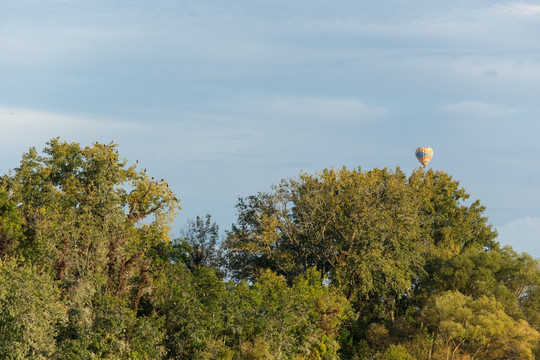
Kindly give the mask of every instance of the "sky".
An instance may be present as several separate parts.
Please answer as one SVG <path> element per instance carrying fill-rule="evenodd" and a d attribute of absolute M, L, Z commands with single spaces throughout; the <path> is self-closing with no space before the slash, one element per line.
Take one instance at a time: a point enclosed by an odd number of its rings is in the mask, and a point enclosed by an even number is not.
<path fill-rule="evenodd" d="M 94 142 L 117 142 L 121 156 L 145 169 L 152 177 L 165 178 L 181 200 L 183 209 L 176 220 L 176 232 L 190 219 L 209 213 L 224 233 L 235 222 L 237 198 L 268 191 L 283 178 L 295 177 L 300 171 L 314 173 L 325 168 L 400 168 L 408 174 L 419 166 L 413 151 L 420 146 L 431 146 L 435 155 L 428 167 L 447 172 L 467 190 L 473 200 L 480 199 L 490 222 L 498 231 L 500 243 L 540 258 L 540 101 L 540 1 L 458 0 L 454 1 L 274 0 L 0 0 L 0 173 L 16 168 L 23 153 L 33 146 L 41 150 L 51 138 L 88 145 Z"/>

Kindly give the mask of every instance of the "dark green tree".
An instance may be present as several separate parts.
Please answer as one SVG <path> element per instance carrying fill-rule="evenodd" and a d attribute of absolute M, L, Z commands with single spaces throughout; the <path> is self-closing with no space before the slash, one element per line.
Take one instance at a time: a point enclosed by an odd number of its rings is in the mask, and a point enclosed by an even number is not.
<path fill-rule="evenodd" d="M 217 224 L 211 220 L 211 216 L 208 214 L 203 218 L 198 216 L 193 220 L 188 220 L 186 227 L 181 232 L 181 237 L 177 240 L 175 245 L 185 253 L 184 260 L 189 267 L 204 266 L 217 268 L 220 266 L 219 239 L 219 228 Z"/>

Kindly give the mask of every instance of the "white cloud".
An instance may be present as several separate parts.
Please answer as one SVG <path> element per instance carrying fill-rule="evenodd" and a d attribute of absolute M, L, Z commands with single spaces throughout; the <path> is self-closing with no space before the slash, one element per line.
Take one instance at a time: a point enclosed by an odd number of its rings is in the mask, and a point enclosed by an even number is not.
<path fill-rule="evenodd" d="M 538 51 L 538 38 L 533 35 L 539 31 L 538 22 L 532 21 L 540 12 L 540 5 L 521 2 L 513 2 L 506 5 L 500 5 L 478 2 L 468 2 L 464 7 L 451 2 L 451 7 L 441 3 L 426 4 L 420 3 L 400 9 L 399 5 L 387 16 L 364 13 L 340 13 L 335 16 L 327 16 L 314 19 L 299 19 L 296 26 L 290 25 L 284 28 L 289 31 L 314 33 L 325 36 L 329 34 L 355 36 L 360 36 L 359 42 L 363 47 L 394 52 L 412 49 L 419 54 L 431 51 L 441 51 L 450 56 L 466 53 L 484 53 L 496 50 L 501 51 L 518 50 L 522 53 Z"/>
<path fill-rule="evenodd" d="M 363 14 L 362 7 L 347 1 L 343 8 L 329 9 L 321 15 L 313 15 L 325 7 L 321 2 L 314 4 L 312 11 L 304 12 L 302 4 L 286 5 L 288 12 L 264 11 L 249 2 L 229 7 L 210 2 L 201 8 L 193 1 L 184 1 L 174 7 L 171 2 L 158 1 L 155 6 L 146 6 L 141 2 L 124 2 L 119 6 L 101 4 L 103 9 L 86 4 L 79 12 L 70 4 L 64 7 L 47 22 L 29 23 L 17 23 L 0 27 L 3 34 L 0 44 L 0 64 L 9 69 L 53 69 L 61 71 L 70 70 L 97 75 L 124 74 L 148 75 L 179 78 L 227 78 L 236 80 L 308 64 L 312 66 L 334 61 L 363 61 L 366 68 L 376 68 L 382 64 L 388 65 L 383 73 L 391 72 L 392 60 L 406 63 L 408 71 L 420 68 L 422 58 L 427 57 L 428 66 L 437 67 L 438 73 L 467 78 L 481 75 L 518 78 L 531 82 L 538 79 L 538 62 L 528 67 L 527 62 L 539 44 L 533 28 L 523 25 L 521 21 L 500 15 L 505 11 L 535 13 L 535 6 L 525 3 L 512 3 L 506 7 L 470 5 L 466 6 L 420 7 L 397 5 L 390 19 L 369 7 Z M 494 57 L 490 50 L 520 49 L 520 58 L 510 57 L 504 64 L 484 67 L 471 64 L 468 68 L 456 69 L 461 63 L 443 61 L 467 54 L 485 54 L 490 60 Z M 31 16 L 21 12 L 22 17 L 40 18 L 35 14 Z M 505 64 L 514 64 L 515 71 Z"/>
<path fill-rule="evenodd" d="M 81 132 L 99 132 L 105 130 L 112 130 L 124 127 L 124 123 L 107 119 L 100 119 L 89 116 L 81 116 L 36 110 L 5 107 L 0 107 L 0 123 L 2 127 L 2 132 L 5 136 L 4 141 L 16 141 L 15 136 L 22 134 L 28 135 L 35 134 L 44 135 L 45 133 L 64 132 L 70 132 L 74 131 Z"/>
<path fill-rule="evenodd" d="M 39 151 L 44 147 L 46 142 L 51 139 L 57 137 L 69 142 L 79 142 L 83 146 L 97 141 L 104 142 L 116 141 L 115 135 L 130 129 L 135 130 L 136 125 L 127 126 L 125 122 L 109 119 L 88 116 L 80 116 L 27 109 L 0 107 L 0 128 L 2 129 L 0 137 L 0 150 L 4 155 L 0 164 L 3 168 L 14 168 L 21 154 L 34 145 Z"/>
<path fill-rule="evenodd" d="M 228 156 L 237 156 L 246 150 L 246 146 L 253 146 L 252 135 L 244 127 L 243 119 L 227 115 L 212 114 L 182 113 L 178 114 L 179 120 L 172 120 L 165 122 L 147 122 L 143 123 L 112 118 L 103 118 L 91 115 L 66 114 L 35 110 L 0 107 L 0 126 L 2 130 L 0 137 L 0 151 L 5 154 L 10 153 L 9 160 L 13 162 L 6 167 L 13 168 L 23 152 L 27 151 L 29 147 L 34 146 L 40 151 L 48 140 L 57 137 L 69 142 L 78 142 L 84 146 L 96 141 L 106 143 L 112 141 L 119 144 L 128 159 L 133 156 L 141 160 L 159 157 L 165 162 L 173 158 L 178 161 L 216 160 Z"/>
<path fill-rule="evenodd" d="M 497 12 L 506 15 L 529 16 L 536 16 L 540 15 L 540 5 L 530 3 L 522 2 L 510 2 L 512 3 L 497 6 L 496 9 Z"/>
<path fill-rule="evenodd" d="M 463 101 L 445 105 L 442 108 L 443 111 L 451 113 L 477 117 L 480 116 L 486 118 L 500 118 L 515 114 L 523 110 L 522 109 L 511 107 L 503 106 L 498 104 L 494 104 L 476 101 Z"/>
<path fill-rule="evenodd" d="M 540 259 L 540 217 L 525 217 L 523 218 L 516 219 L 509 222 L 503 226 L 497 229 L 499 233 L 498 241 L 503 245 L 509 245 L 519 252 L 526 252 Z"/>

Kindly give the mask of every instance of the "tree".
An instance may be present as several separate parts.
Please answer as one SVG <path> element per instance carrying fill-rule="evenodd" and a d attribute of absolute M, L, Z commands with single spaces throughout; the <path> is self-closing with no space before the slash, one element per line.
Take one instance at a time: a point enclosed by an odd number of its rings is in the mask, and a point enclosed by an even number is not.
<path fill-rule="evenodd" d="M 329 169 L 284 180 L 270 191 L 238 200 L 238 221 L 228 233 L 222 248 L 218 248 L 219 230 L 209 215 L 189 221 L 180 238 L 169 242 L 170 227 L 180 203 L 164 180 L 157 181 L 118 157 L 116 144 L 94 144 L 85 147 L 52 139 L 40 155 L 34 148 L 23 156 L 20 166 L 0 179 L 0 357 L 8 359 L 313 359 L 530 359 L 540 356 L 540 261 L 498 245 L 479 201 L 467 202 L 469 195 L 446 172 L 417 169 L 408 178 L 400 169 L 340 170 Z"/>
<path fill-rule="evenodd" d="M 236 276 L 249 278 L 260 268 L 272 269 L 290 280 L 314 266 L 360 308 L 365 300 L 372 298 L 392 310 L 396 300 L 411 289 L 412 281 L 423 270 L 422 242 L 417 240 L 420 236 L 420 223 L 417 215 L 419 204 L 407 184 L 405 175 L 398 169 L 394 172 L 385 169 L 362 172 L 358 170 L 344 170 L 327 170 L 315 175 L 301 174 L 299 179 L 284 180 L 269 193 L 263 193 L 240 200 L 238 207 L 238 222 L 229 233 L 226 244 Z"/>
<path fill-rule="evenodd" d="M 208 359 L 219 358 L 220 354 L 225 354 L 232 351 L 222 339 L 228 334 L 227 328 L 230 312 L 231 296 L 227 289 L 227 285 L 219 279 L 214 269 L 199 266 L 188 269 L 184 263 L 172 261 L 164 264 L 159 276 L 156 280 L 156 290 L 151 296 L 151 304 L 155 312 L 165 320 L 164 328 L 165 334 L 164 343 L 166 347 L 168 359 Z"/>
<path fill-rule="evenodd" d="M 20 165 L 10 174 L 3 175 L 0 196 L 0 240 L 4 257 L 24 257 L 28 263 L 38 264 L 50 276 L 58 281 L 63 303 L 67 306 L 68 321 L 59 327 L 58 343 L 63 353 L 84 358 L 107 357 L 120 358 L 155 357 L 160 348 L 147 333 L 159 334 L 155 327 L 157 323 L 150 313 L 138 319 L 137 315 L 141 298 L 153 290 L 153 277 L 152 256 L 155 248 L 169 241 L 170 228 L 180 203 L 164 180 L 157 181 L 147 175 L 145 170 L 139 172 L 135 165 L 127 166 L 127 161 L 119 158 L 116 144 L 94 144 L 86 147 L 53 139 L 47 143 L 42 155 L 33 148 L 23 156 Z M 102 341 L 129 345 L 104 349 Z M 114 312 L 103 311 L 101 304 L 108 304 L 118 310 Z M 112 318 L 121 313 L 122 323 L 116 326 Z M 105 330 L 99 329 L 100 324 L 111 324 Z M 111 331 L 108 335 L 100 331 Z"/>
<path fill-rule="evenodd" d="M 425 245 L 423 254 L 425 261 L 423 276 L 416 279 L 414 289 L 414 304 L 409 304 L 416 308 L 421 307 L 432 292 L 437 291 L 437 277 L 449 271 L 447 265 L 457 260 L 459 263 L 462 254 L 466 253 L 470 255 L 489 258 L 491 250 L 495 250 L 499 247 L 495 240 L 497 234 L 493 227 L 487 223 L 487 217 L 483 215 L 485 209 L 477 199 L 468 206 L 464 203 L 469 199 L 469 195 L 464 189 L 459 187 L 459 182 L 454 180 L 446 172 L 430 170 L 426 171 L 419 169 L 412 173 L 408 180 L 408 185 L 420 202 L 419 211 L 419 218 L 422 235 L 417 239 Z M 469 271 L 462 268 L 459 273 L 466 273 Z M 441 290 L 452 290 L 448 287 Z"/>
<path fill-rule="evenodd" d="M 83 148 L 78 144 L 61 142 L 57 139 L 52 139 L 44 150 L 44 156 L 40 156 L 34 148 L 24 155 L 20 165 L 13 174 L 4 176 L 3 181 L 11 202 L 18 205 L 24 237 L 12 251 L 32 261 L 40 262 L 68 288 L 84 282 L 103 277 L 107 279 L 106 291 L 120 297 L 130 293 L 135 309 L 142 295 L 150 286 L 148 273 L 149 263 L 145 256 L 151 247 L 168 239 L 171 223 L 179 206 L 179 202 L 164 181 L 154 181 L 143 171 L 138 173 L 135 166 L 126 167 L 126 160 L 119 160 L 115 144 L 104 145 L 98 143 Z"/>
<path fill-rule="evenodd" d="M 432 353 L 435 358 L 455 359 L 461 354 L 467 354 L 472 359 L 506 359 L 511 358 L 534 359 L 532 351 L 536 345 L 540 336 L 526 321 L 513 319 L 505 313 L 502 305 L 493 298 L 485 296 L 475 299 L 455 291 L 441 294 L 432 298 L 422 313 L 425 323 L 433 334 L 433 341 L 436 348 Z"/>
<path fill-rule="evenodd" d="M 469 196 L 451 177 L 442 172 L 417 170 L 408 178 L 399 170 L 375 169 L 364 172 L 344 169 L 338 170 L 330 169 L 314 175 L 300 174 L 298 179 L 284 180 L 269 193 L 263 193 L 240 199 L 238 206 L 238 220 L 229 233 L 225 245 L 229 252 L 230 264 L 237 278 L 250 278 L 261 268 L 271 269 L 290 279 L 314 266 L 331 280 L 333 286 L 339 287 L 356 308 L 376 316 L 388 317 L 393 321 L 397 304 L 404 299 L 409 301 L 411 291 L 419 293 L 433 281 L 427 274 L 444 259 L 470 248 L 493 248 L 495 234 L 482 215 L 484 209 L 477 201 L 468 207 L 462 204 Z"/>
<path fill-rule="evenodd" d="M 93 296 L 91 307 L 81 308 L 70 308 L 70 324 L 66 327 L 60 327 L 60 348 L 55 358 L 60 360 L 77 359 L 119 359 L 126 360 L 161 359 L 165 353 L 165 348 L 163 344 L 163 321 L 157 316 L 137 316 L 130 306 L 116 296 L 104 295 Z"/>
<path fill-rule="evenodd" d="M 416 169 L 408 179 L 408 186 L 420 201 L 420 223 L 423 230 L 423 240 L 426 246 L 431 246 L 431 258 L 447 258 L 469 248 L 484 249 L 488 250 L 497 247 L 495 240 L 497 234 L 487 222 L 487 218 L 483 213 L 485 209 L 478 199 L 467 206 L 465 202 L 471 197 L 464 189 L 459 187 L 459 182 L 455 180 L 447 173 L 439 171 Z"/>
<path fill-rule="evenodd" d="M 156 289 L 149 299 L 155 312 L 165 319 L 165 343 L 168 359 L 291 359 L 314 358 L 337 359 L 339 347 L 339 327 L 350 315 L 350 308 L 346 299 L 336 290 L 324 285 L 319 273 L 313 269 L 295 279 L 289 287 L 285 279 L 269 270 L 263 271 L 254 277 L 252 282 L 223 282 L 219 270 L 205 266 L 189 266 L 178 260 L 178 251 L 174 246 L 170 246 L 160 254 L 170 254 L 171 260 L 162 263 L 161 277 L 155 279 Z"/>
<path fill-rule="evenodd" d="M 211 220 L 211 216 L 208 214 L 203 218 L 198 216 L 193 220 L 189 220 L 186 226 L 181 233 L 181 238 L 178 240 L 176 245 L 182 249 L 185 253 L 185 262 L 189 267 L 204 266 L 218 268 L 220 259 L 218 243 L 219 237 L 219 228 L 217 224 Z"/>
<path fill-rule="evenodd" d="M 17 210 L 17 204 L 12 201 L 9 197 L 9 195 L 5 188 L 0 185 L 0 260 L 13 253 L 13 249 L 19 245 L 19 241 L 23 238 L 22 227 L 22 223 Z"/>
<path fill-rule="evenodd" d="M 238 205 L 238 219 L 228 234 L 225 242 L 230 268 L 237 279 L 252 279 L 262 269 L 269 269 L 283 275 L 291 285 L 294 278 L 314 267 L 329 280 L 331 286 L 340 290 L 347 298 L 356 312 L 356 321 L 350 323 L 344 333 L 344 356 L 366 356 L 391 345 L 403 342 L 398 333 L 405 337 L 419 335 L 422 327 L 417 320 L 427 301 L 440 287 L 438 282 L 445 270 L 444 265 L 466 253 L 487 253 L 499 247 L 495 241 L 496 234 L 483 214 L 484 208 L 478 201 L 464 205 L 469 196 L 446 172 L 417 169 L 408 177 L 400 170 L 376 169 L 365 171 L 344 169 L 327 169 L 313 175 L 303 173 L 297 178 L 284 180 L 270 191 L 240 199 Z M 389 341 L 384 345 L 366 342 L 368 329 L 376 327 L 389 333 Z"/>
<path fill-rule="evenodd" d="M 0 358 L 16 360 L 29 359 L 50 359 L 57 349 L 57 338 L 59 325 L 67 320 L 66 308 L 60 299 L 60 291 L 56 288 L 53 280 L 48 274 L 44 273 L 38 268 L 30 264 L 12 259 L 13 260 L 0 260 L 0 306 Z"/>

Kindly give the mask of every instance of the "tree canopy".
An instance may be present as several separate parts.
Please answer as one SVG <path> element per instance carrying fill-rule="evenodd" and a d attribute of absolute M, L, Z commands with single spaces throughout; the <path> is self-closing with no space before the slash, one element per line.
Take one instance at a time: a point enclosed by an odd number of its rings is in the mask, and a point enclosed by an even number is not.
<path fill-rule="evenodd" d="M 7 359 L 434 359 L 533 359 L 540 356 L 540 261 L 496 242 L 497 233 L 489 223 L 480 201 L 469 201 L 469 195 L 448 173 L 418 168 L 408 176 L 400 169 L 329 169 L 285 179 L 268 191 L 238 199 L 237 220 L 221 240 L 217 224 L 208 215 L 190 220 L 175 239 L 171 230 L 181 203 L 164 179 L 158 180 L 120 157 L 115 143 L 83 146 L 55 138 L 40 152 L 33 148 L 23 155 L 19 166 L 0 178 L 0 357 Z"/>

